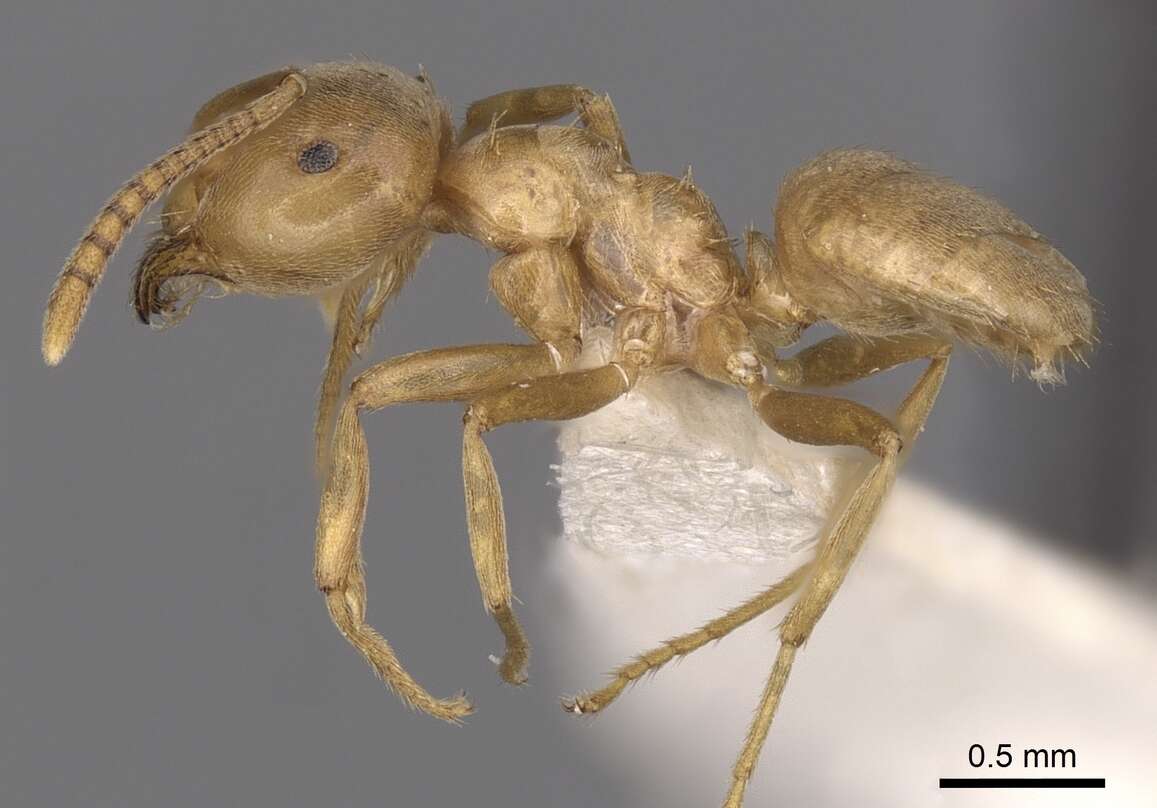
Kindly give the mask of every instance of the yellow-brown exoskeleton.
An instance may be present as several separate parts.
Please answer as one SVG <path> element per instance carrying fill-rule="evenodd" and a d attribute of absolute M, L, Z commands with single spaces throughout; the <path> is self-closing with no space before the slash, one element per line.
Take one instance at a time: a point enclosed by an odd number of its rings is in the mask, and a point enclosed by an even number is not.
<path fill-rule="evenodd" d="M 199 110 L 189 138 L 131 179 L 105 206 L 66 264 L 46 313 L 42 348 L 46 363 L 57 364 L 68 350 L 91 293 L 113 252 L 147 205 L 168 191 L 160 230 L 141 260 L 135 277 L 134 306 L 142 322 L 179 320 L 206 286 L 265 295 L 316 294 L 336 326 L 318 414 L 319 465 L 328 441 L 324 432 L 356 348 L 365 343 L 385 303 L 410 274 L 430 240 L 419 219 L 431 196 L 437 169 L 454 136 L 447 106 L 437 98 L 429 82 L 384 66 L 364 64 L 321 64 L 267 74 L 220 93 Z M 357 309 L 370 287 L 373 298 L 363 313 Z"/>
<path fill-rule="evenodd" d="M 849 149 L 822 154 L 788 176 L 779 194 L 772 239 L 750 230 L 743 266 L 711 202 L 690 180 L 635 170 L 610 99 L 570 84 L 504 92 L 471 105 L 457 135 L 428 81 L 372 64 L 329 64 L 269 74 L 220 94 L 199 111 L 190 138 L 137 175 L 107 204 L 64 267 L 45 316 L 43 351 L 48 364 L 60 362 L 111 253 L 147 205 L 168 190 L 163 229 L 140 262 L 134 300 L 141 319 L 178 317 L 202 282 L 230 291 L 317 295 L 334 320 L 334 336 L 317 419 L 318 466 L 326 478 L 317 525 L 315 576 L 335 624 L 408 705 L 453 722 L 471 710 L 464 697 L 435 699 L 406 672 L 385 640 L 365 620 L 366 590 L 359 549 L 368 492 L 368 452 L 360 419 L 365 412 L 408 401 L 457 401 L 465 404 L 463 470 L 470 546 L 484 602 L 507 640 L 499 674 L 510 683 L 524 682 L 528 645 L 513 611 L 501 494 L 483 434 L 507 423 L 575 418 L 609 404 L 647 375 L 682 369 L 743 389 L 762 422 L 795 442 L 863 448 L 872 464 L 807 563 L 751 600 L 695 631 L 669 641 L 620 668 L 606 687 L 563 703 L 571 713 L 597 713 L 640 677 L 798 595 L 780 628 L 780 650 L 736 766 L 726 805 L 739 806 L 795 658 L 838 589 L 860 548 L 901 462 L 925 424 L 957 343 L 983 348 L 1044 383 L 1060 383 L 1065 359 L 1083 360 L 1096 340 L 1094 306 L 1081 274 L 1040 235 L 996 201 L 884 153 Z M 491 290 L 532 341 L 435 349 L 393 358 L 358 375 L 341 405 L 341 381 L 354 353 L 419 259 L 432 233 L 461 233 L 503 253 L 489 274 Z M 845 399 L 800 390 L 841 385 L 916 359 L 929 364 L 892 418 Z M 576 370 L 585 329 L 596 322 L 613 326 L 612 356 L 600 368 Z M 781 358 L 810 325 L 831 322 L 845 333 Z M 579 126 L 546 125 L 575 112 Z"/>

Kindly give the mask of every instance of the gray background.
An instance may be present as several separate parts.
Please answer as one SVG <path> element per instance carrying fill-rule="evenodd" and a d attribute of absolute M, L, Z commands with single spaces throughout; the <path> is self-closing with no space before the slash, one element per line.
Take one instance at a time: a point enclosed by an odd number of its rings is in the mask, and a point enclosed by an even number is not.
<path fill-rule="evenodd" d="M 5 289 L 0 297 L 3 533 L 0 543 L 0 805 L 375 804 L 541 805 L 621 805 L 622 785 L 585 762 L 575 734 L 598 730 L 566 719 L 545 687 L 503 688 L 485 657 L 499 642 L 479 603 L 463 535 L 457 410 L 430 406 L 395 410 L 368 420 L 374 472 L 367 536 L 372 615 L 416 675 L 438 694 L 467 686 L 481 711 L 460 731 L 407 712 L 376 683 L 330 625 L 310 577 L 316 498 L 310 463 L 310 422 L 327 337 L 310 301 L 237 298 L 203 303 L 179 329 L 153 335 L 133 321 L 126 306 L 131 268 L 148 228 L 136 231 L 110 270 L 68 359 L 52 372 L 39 363 L 41 308 L 56 272 L 89 219 L 116 186 L 178 138 L 198 105 L 221 88 L 284 64 L 360 56 L 414 69 L 421 62 L 459 113 L 470 99 L 524 84 L 575 81 L 613 93 L 639 166 L 678 174 L 688 161 L 734 233 L 751 221 L 766 228 L 776 185 L 794 165 L 826 147 L 880 145 L 997 195 L 1046 234 L 1083 270 L 1104 308 L 1104 342 L 1091 368 L 1047 395 L 983 357 L 961 352 L 909 473 L 1048 536 L 1146 590 L 1157 577 L 1153 352 L 1149 342 L 1156 287 L 1148 245 L 1153 225 L 1157 15 L 1152 3 L 714 4 L 712 8 L 624 8 L 620 2 L 562 5 L 202 2 L 37 3 L 3 12 L 0 34 L 4 121 L 0 134 Z M 514 326 L 486 296 L 487 253 L 462 239 L 440 239 L 380 331 L 373 357 L 429 346 L 515 338 Z M 551 632 L 552 593 L 534 584 L 546 541 L 557 534 L 553 492 L 545 486 L 553 450 L 549 427 L 504 430 L 491 441 L 506 493 L 515 577 L 542 667 L 566 639 Z M 868 384 L 867 399 L 896 399 L 906 375 Z"/>

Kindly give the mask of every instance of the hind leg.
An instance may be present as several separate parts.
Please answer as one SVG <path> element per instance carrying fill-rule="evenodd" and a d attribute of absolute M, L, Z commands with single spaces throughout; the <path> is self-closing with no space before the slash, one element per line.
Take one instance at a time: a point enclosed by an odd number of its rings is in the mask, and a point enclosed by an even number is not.
<path fill-rule="evenodd" d="M 835 337 L 802 352 L 786 369 L 796 372 L 796 382 L 840 384 L 925 355 L 933 359 L 900 406 L 895 425 L 883 416 L 855 402 L 844 399 L 778 389 L 765 383 L 762 365 L 753 355 L 753 339 L 739 320 L 722 314 L 704 318 L 696 332 L 695 365 L 701 373 L 745 388 L 757 414 L 772 429 L 792 441 L 821 446 L 836 445 L 860 447 L 875 456 L 876 461 L 850 497 L 820 545 L 809 579 L 780 627 L 780 648 L 751 726 L 733 770 L 732 784 L 724 806 L 738 808 L 775 714 L 797 652 L 810 635 L 846 577 L 895 478 L 905 440 L 913 441 L 923 428 L 947 370 L 949 345 L 921 338 L 853 344 L 851 337 Z"/>
<path fill-rule="evenodd" d="M 900 407 L 895 426 L 885 417 L 857 403 L 843 399 L 783 390 L 768 385 L 750 333 L 736 316 L 713 313 L 699 322 L 689 363 L 699 374 L 746 389 L 756 413 L 768 426 L 793 441 L 817 445 L 847 445 L 865 449 L 877 459 L 853 493 L 821 544 L 814 561 L 749 602 L 698 631 L 682 636 L 622 667 L 608 687 L 566 705 L 576 712 L 602 709 L 638 676 L 727 633 L 800 589 L 801 593 L 780 628 L 781 647 L 736 764 L 726 806 L 738 808 L 773 719 L 795 657 L 843 582 L 896 475 L 905 436 L 914 439 L 925 422 L 947 368 L 947 346 L 909 343 L 875 354 L 867 352 L 850 356 L 837 350 L 844 343 L 836 341 L 801 357 L 799 373 L 809 373 L 813 384 L 825 379 L 834 384 L 871 374 L 884 367 L 932 354 L 933 360 Z"/>
<path fill-rule="evenodd" d="M 804 644 L 845 579 L 894 480 L 905 444 L 910 445 L 923 429 L 947 370 L 949 345 L 921 338 L 872 342 L 853 351 L 850 337 L 836 337 L 803 352 L 795 361 L 801 377 L 814 385 L 843 383 L 922 356 L 931 356 L 931 362 L 901 404 L 894 425 L 881 415 L 854 402 L 837 398 L 780 390 L 759 381 L 735 380 L 747 387 L 753 405 L 765 424 L 791 440 L 814 445 L 849 445 L 865 449 L 878 458 L 865 478 L 860 482 L 823 541 L 814 562 L 813 573 L 780 627 L 780 648 L 734 770 L 724 808 L 738 808 L 776 712 L 798 649 Z M 720 354 L 726 354 L 724 338 L 717 341 Z"/>
<path fill-rule="evenodd" d="M 840 445 L 862 447 L 877 458 L 870 471 L 856 489 L 821 544 L 810 577 L 780 628 L 780 649 L 747 736 L 733 771 L 732 785 L 725 803 L 728 808 L 738 808 L 776 711 L 795 656 L 836 594 L 862 545 L 895 476 L 902 444 L 899 433 L 886 418 L 859 404 L 843 399 L 780 390 L 760 384 L 749 389 L 757 413 L 768 426 L 791 440 L 814 445 Z"/>
<path fill-rule="evenodd" d="M 926 358 L 930 359 L 929 365 L 901 405 L 894 420 L 905 445 L 905 450 L 909 450 L 922 429 L 947 372 L 951 344 L 934 336 L 914 335 L 869 339 L 837 335 L 804 349 L 789 359 L 777 360 L 771 370 L 781 383 L 796 387 L 824 387 L 844 385 L 905 363 Z"/>

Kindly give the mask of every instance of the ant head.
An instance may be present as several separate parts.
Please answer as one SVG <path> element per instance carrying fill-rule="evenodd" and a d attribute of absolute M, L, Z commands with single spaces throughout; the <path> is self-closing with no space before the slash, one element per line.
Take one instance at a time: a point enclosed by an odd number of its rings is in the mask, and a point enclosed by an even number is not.
<path fill-rule="evenodd" d="M 305 81 L 305 92 L 272 123 L 209 157 L 172 187 L 164 207 L 163 228 L 142 258 L 136 276 L 134 302 L 139 317 L 147 323 L 152 315 L 173 319 L 185 312 L 205 284 L 217 284 L 224 292 L 245 291 L 266 294 L 308 294 L 356 276 L 400 238 L 419 228 L 419 216 L 431 197 L 437 166 L 453 140 L 449 114 L 424 75 L 414 79 L 393 68 L 365 63 L 329 63 L 296 71 Z M 246 82 L 213 97 L 196 115 L 192 129 L 201 132 L 273 90 L 291 74 L 287 69 Z"/>

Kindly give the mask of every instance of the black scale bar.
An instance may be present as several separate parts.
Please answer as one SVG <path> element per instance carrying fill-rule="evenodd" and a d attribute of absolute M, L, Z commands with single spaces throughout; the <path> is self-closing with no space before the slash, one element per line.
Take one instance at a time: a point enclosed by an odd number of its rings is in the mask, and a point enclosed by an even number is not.
<path fill-rule="evenodd" d="M 1105 778 L 940 778 L 939 787 L 943 789 L 1029 788 L 1106 788 Z"/>

